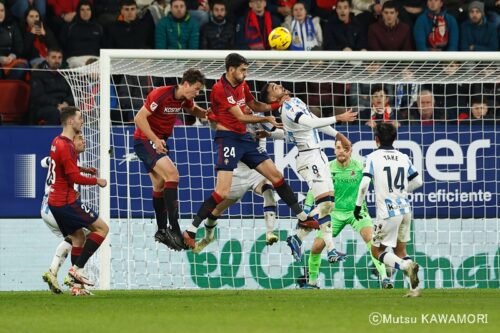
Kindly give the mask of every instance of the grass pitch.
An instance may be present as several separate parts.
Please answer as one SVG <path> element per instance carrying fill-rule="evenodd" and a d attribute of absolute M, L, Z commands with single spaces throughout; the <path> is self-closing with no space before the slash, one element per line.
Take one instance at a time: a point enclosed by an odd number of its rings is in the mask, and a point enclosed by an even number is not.
<path fill-rule="evenodd" d="M 48 292 L 0 292 L 0 332 L 121 332 L 173 332 L 203 333 L 216 332 L 282 332 L 286 333 L 303 332 L 311 333 L 322 332 L 385 332 L 500 332 L 500 290 L 472 289 L 424 290 L 421 298 L 403 298 L 404 289 L 388 290 L 269 290 L 247 291 L 224 290 L 220 291 L 199 290 L 177 291 L 96 291 L 94 297 L 73 297 L 67 294 L 53 296 Z M 433 315 L 450 315 L 468 315 L 468 323 L 435 323 Z M 385 322 L 372 325 L 369 316 L 373 311 L 385 316 Z M 487 314 L 486 323 L 478 321 L 478 314 Z M 379 319 L 371 317 L 374 324 Z"/>

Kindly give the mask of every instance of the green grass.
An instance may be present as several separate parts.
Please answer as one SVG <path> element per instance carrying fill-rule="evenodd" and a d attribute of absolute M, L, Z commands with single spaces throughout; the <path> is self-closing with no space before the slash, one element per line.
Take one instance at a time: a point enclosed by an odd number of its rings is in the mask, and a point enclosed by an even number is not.
<path fill-rule="evenodd" d="M 455 332 L 500 332 L 500 290 L 475 289 L 459 290 L 424 290 L 421 298 L 401 298 L 405 291 L 395 288 L 394 290 L 327 290 L 311 291 L 307 290 L 217 291 L 96 291 L 94 297 L 72 297 L 67 294 L 53 295 L 47 292 L 0 292 L 0 332 L 86 332 L 90 333 L 101 332 L 185 332 L 189 333 L 228 332 L 282 332 L 286 333 L 303 332 L 313 333 L 326 332 L 338 333 L 343 332 Z M 488 324 L 422 324 L 421 314 L 447 314 L 488 314 Z M 375 311 L 395 317 L 404 316 L 416 317 L 417 324 L 383 324 L 373 327 L 368 320 L 369 314 Z"/>

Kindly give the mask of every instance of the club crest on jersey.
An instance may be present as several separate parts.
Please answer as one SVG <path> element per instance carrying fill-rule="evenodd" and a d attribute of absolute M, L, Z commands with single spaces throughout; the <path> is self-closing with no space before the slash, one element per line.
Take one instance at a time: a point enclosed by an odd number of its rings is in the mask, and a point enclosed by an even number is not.
<path fill-rule="evenodd" d="M 51 146 L 51 150 L 52 152 L 56 152 L 56 146 L 52 145 Z"/>
<path fill-rule="evenodd" d="M 232 104 L 236 104 L 236 101 L 235 101 L 233 96 L 228 96 L 227 99 L 228 102 Z"/>
<path fill-rule="evenodd" d="M 155 111 L 158 106 L 158 104 L 154 102 L 153 101 L 150 105 L 150 109 L 153 111 Z"/>
<path fill-rule="evenodd" d="M 356 174 L 354 170 L 351 170 L 351 177 L 354 177 Z"/>
<path fill-rule="evenodd" d="M 224 160 L 225 165 L 228 165 L 229 161 L 227 158 Z"/>

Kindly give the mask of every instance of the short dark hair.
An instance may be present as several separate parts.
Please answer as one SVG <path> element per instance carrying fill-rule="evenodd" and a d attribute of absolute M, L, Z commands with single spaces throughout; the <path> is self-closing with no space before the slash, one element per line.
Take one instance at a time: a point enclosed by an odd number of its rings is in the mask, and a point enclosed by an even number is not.
<path fill-rule="evenodd" d="M 470 105 L 472 106 L 474 104 L 487 104 L 487 99 L 482 95 L 473 95 L 471 96 Z"/>
<path fill-rule="evenodd" d="M 395 9 L 395 11 L 399 12 L 399 5 L 395 2 L 397 1 L 390 0 L 383 3 L 382 10 L 387 9 Z"/>
<path fill-rule="evenodd" d="M 241 55 L 237 53 L 231 53 L 226 56 L 225 61 L 225 67 L 227 72 L 231 66 L 232 67 L 236 68 L 242 65 L 242 64 L 246 65 L 250 65 L 247 59 Z"/>
<path fill-rule="evenodd" d="M 396 128 L 392 122 L 377 122 L 375 129 L 375 135 L 379 140 L 380 144 L 383 146 L 392 146 L 394 141 L 396 140 L 397 133 L 397 129 Z"/>
<path fill-rule="evenodd" d="M 350 8 L 351 7 L 352 9 L 352 4 L 351 0 L 338 0 L 337 3 L 343 2 L 347 2 Z"/>
<path fill-rule="evenodd" d="M 125 6 L 137 6 L 137 4 L 135 0 L 120 0 L 119 4 L 119 8 L 121 9 Z"/>
<path fill-rule="evenodd" d="M 260 101 L 264 103 L 268 103 L 269 101 L 269 89 L 270 83 L 266 83 L 262 88 L 259 95 L 260 97 Z"/>
<path fill-rule="evenodd" d="M 205 75 L 198 69 L 194 68 L 190 68 L 184 72 L 180 83 L 188 82 L 191 85 L 196 83 L 199 82 L 205 85 Z"/>
<path fill-rule="evenodd" d="M 384 94 L 387 94 L 383 85 L 381 84 L 376 84 L 371 87 L 371 92 L 370 90 L 371 95 L 373 95 L 378 92 L 383 90 Z"/>
<path fill-rule="evenodd" d="M 47 52 L 47 56 L 50 53 L 55 52 L 63 54 L 63 50 L 61 48 L 55 47 L 50 47 L 52 48 L 48 48 Z"/>
<path fill-rule="evenodd" d="M 74 116 L 75 116 L 77 111 L 80 111 L 77 107 L 73 106 L 66 106 L 68 107 L 63 107 L 60 113 L 60 120 L 62 125 L 65 125 L 68 119 Z"/>
<path fill-rule="evenodd" d="M 227 5 L 225 0 L 213 0 L 209 2 L 210 11 L 211 9 L 212 11 L 215 5 L 223 5 L 226 9 L 227 7 Z"/>

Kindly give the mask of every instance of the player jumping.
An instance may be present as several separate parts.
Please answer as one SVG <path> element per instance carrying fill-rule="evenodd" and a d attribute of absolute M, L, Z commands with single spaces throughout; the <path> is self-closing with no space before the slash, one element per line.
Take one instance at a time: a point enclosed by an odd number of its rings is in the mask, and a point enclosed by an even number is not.
<path fill-rule="evenodd" d="M 267 103 L 276 102 L 281 104 L 280 112 L 284 127 L 290 141 L 298 147 L 298 153 L 296 157 L 296 165 L 297 171 L 307 183 L 314 196 L 318 209 L 318 218 L 322 239 L 327 249 L 329 261 L 341 261 L 345 259 L 345 254 L 336 250 L 332 235 L 330 212 L 333 208 L 333 186 L 326 156 L 321 150 L 318 130 L 343 142 L 348 143 L 347 138 L 330 126 L 338 121 L 347 122 L 355 120 L 357 113 L 350 110 L 337 116 L 323 118 L 319 118 L 312 114 L 306 104 L 297 97 L 290 97 L 290 92 L 282 86 L 275 83 L 268 83 L 261 89 L 261 99 Z M 309 230 L 300 226 L 296 235 L 287 237 L 287 244 L 291 248 L 292 254 L 297 261 L 301 261 L 302 253 L 301 245 Z"/>
<path fill-rule="evenodd" d="M 391 122 L 378 122 L 375 128 L 375 141 L 378 149 L 367 156 L 354 212 L 355 218 L 359 221 L 364 218 L 361 207 L 370 183 L 373 179 L 376 202 L 376 220 L 374 224 L 374 232 L 371 249 L 372 255 L 389 267 L 402 270 L 409 279 L 410 285 L 410 292 L 405 296 L 414 297 L 421 295 L 418 288 L 419 280 L 417 274 L 420 266 L 411 260 L 406 251 L 406 244 L 410 239 L 411 210 L 410 203 L 407 198 L 408 193 L 422 186 L 422 178 L 415 169 L 408 155 L 402 153 L 392 147 L 397 135 L 397 128 Z M 387 247 L 393 248 L 394 253 L 385 251 Z"/>
<path fill-rule="evenodd" d="M 177 116 L 184 109 L 190 114 L 199 118 L 206 118 L 206 111 L 195 104 L 193 100 L 204 86 L 205 77 L 198 69 L 188 69 L 183 75 L 180 84 L 173 86 L 158 87 L 149 93 L 144 104 L 135 117 L 136 129 L 134 135 L 134 150 L 146 168 L 151 179 L 153 187 L 153 203 L 158 229 L 154 237 L 156 241 L 160 242 L 175 250 L 182 250 L 184 246 L 179 226 L 178 197 L 179 174 L 175 165 L 168 156 L 168 148 L 165 141 L 171 136 Z M 167 217 L 171 227 L 167 229 Z"/>

